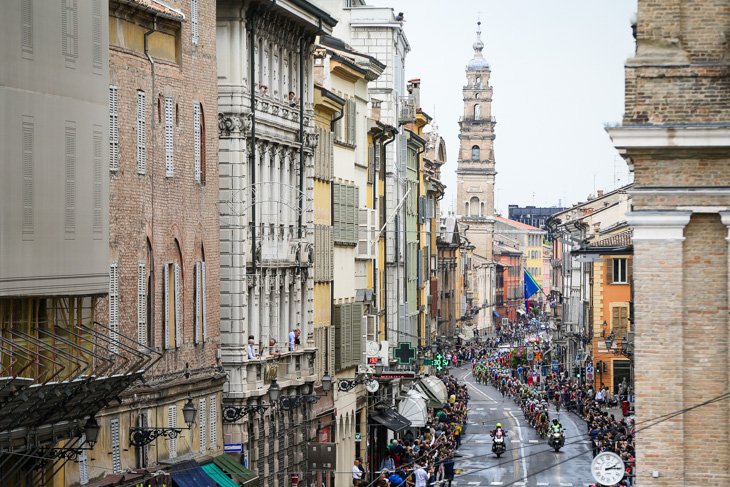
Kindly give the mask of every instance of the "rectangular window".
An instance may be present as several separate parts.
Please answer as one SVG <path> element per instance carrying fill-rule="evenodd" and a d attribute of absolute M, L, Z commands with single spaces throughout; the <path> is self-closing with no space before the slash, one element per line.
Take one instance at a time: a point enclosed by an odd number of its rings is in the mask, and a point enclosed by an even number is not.
<path fill-rule="evenodd" d="M 172 405 L 168 407 L 168 428 L 177 428 L 177 423 L 176 419 L 177 417 L 177 409 L 176 405 Z M 177 438 L 173 438 L 168 440 L 169 453 L 169 458 L 172 459 L 177 458 Z"/>
<path fill-rule="evenodd" d="M 210 448 L 213 450 L 217 449 L 217 405 L 216 396 L 210 396 L 209 401 L 210 412 L 209 417 L 210 433 L 209 431 L 210 441 Z"/>
<path fill-rule="evenodd" d="M 137 94 L 137 170 L 138 174 L 145 174 L 146 170 L 146 119 L 145 96 L 145 92 L 138 89 Z"/>
<path fill-rule="evenodd" d="M 356 186 L 337 183 L 333 183 L 333 206 L 334 210 L 332 216 L 334 231 L 335 243 L 342 245 L 357 245 L 358 241 L 359 209 L 358 210 L 359 198 L 359 188 Z"/>
<path fill-rule="evenodd" d="M 118 350 L 118 344 L 117 346 L 119 327 L 119 284 L 118 263 L 110 263 L 109 299 L 109 319 L 110 337 L 111 341 L 110 346 L 111 351 L 116 353 Z"/>
<path fill-rule="evenodd" d="M 110 171 L 117 171 L 119 168 L 119 141 L 118 136 L 119 132 L 118 111 L 118 87 L 110 84 L 109 89 L 109 147 L 110 151 L 109 156 Z"/>
<path fill-rule="evenodd" d="M 194 116 L 194 165 L 195 181 L 199 183 L 202 182 L 201 157 L 201 111 L 199 102 L 195 102 L 193 106 Z"/>
<path fill-rule="evenodd" d="M 174 160 L 173 156 L 174 146 L 173 123 L 174 112 L 173 101 L 171 97 L 164 97 L 165 135 L 165 159 L 166 177 L 170 178 L 174 176 Z"/>
<path fill-rule="evenodd" d="M 195 273 L 194 280 L 194 343 L 201 343 L 202 315 L 202 262 L 196 261 L 194 272 Z"/>
<path fill-rule="evenodd" d="M 142 345 L 147 345 L 147 311 L 146 307 L 147 303 L 147 295 L 146 286 L 147 282 L 146 267 L 146 263 L 138 263 L 138 287 L 137 304 L 138 318 L 137 341 Z"/>
<path fill-rule="evenodd" d="M 206 400 L 205 398 L 200 398 L 198 410 L 200 415 L 199 420 L 199 450 L 202 454 L 207 448 L 207 428 L 208 428 L 206 416 L 207 415 Z"/>
<path fill-rule="evenodd" d="M 616 258 L 612 259 L 613 269 L 613 283 L 627 283 L 627 259 L 623 258 Z"/>
<path fill-rule="evenodd" d="M 113 473 L 116 474 L 121 474 L 122 470 L 121 457 L 121 449 L 120 428 L 120 424 L 118 419 L 113 419 L 110 424 L 111 430 L 111 443 L 112 451 Z"/>
<path fill-rule="evenodd" d="M 93 216 L 92 221 L 93 239 L 98 240 L 102 238 L 103 230 L 103 216 L 102 212 L 103 200 L 103 181 L 102 175 L 103 171 L 102 162 L 102 154 L 103 138 L 102 127 L 98 125 L 94 125 L 93 138 Z"/>
<path fill-rule="evenodd" d="M 191 41 L 193 45 L 198 45 L 198 0 L 191 0 Z"/>

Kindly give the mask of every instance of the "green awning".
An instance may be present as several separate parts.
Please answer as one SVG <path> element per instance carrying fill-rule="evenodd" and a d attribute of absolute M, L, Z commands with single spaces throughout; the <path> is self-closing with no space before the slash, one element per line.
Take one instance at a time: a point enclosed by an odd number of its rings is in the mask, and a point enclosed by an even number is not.
<path fill-rule="evenodd" d="M 229 477 L 219 468 L 215 464 L 211 464 L 203 465 L 202 468 L 215 482 L 219 487 L 238 487 L 236 483 Z"/>
<path fill-rule="evenodd" d="M 260 481 L 259 476 L 249 470 L 226 454 L 221 454 L 213 459 L 214 463 L 227 474 L 233 477 L 240 482 L 246 487 L 254 487 L 259 485 Z"/>

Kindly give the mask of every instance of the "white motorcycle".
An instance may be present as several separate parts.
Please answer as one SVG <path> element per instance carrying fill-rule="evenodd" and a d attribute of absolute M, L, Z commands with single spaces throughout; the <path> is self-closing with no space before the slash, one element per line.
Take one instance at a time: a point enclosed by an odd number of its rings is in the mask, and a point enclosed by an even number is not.
<path fill-rule="evenodd" d="M 506 432 L 501 431 L 497 431 L 493 436 L 492 452 L 495 453 L 498 459 L 506 450 L 505 442 L 505 438 Z"/>

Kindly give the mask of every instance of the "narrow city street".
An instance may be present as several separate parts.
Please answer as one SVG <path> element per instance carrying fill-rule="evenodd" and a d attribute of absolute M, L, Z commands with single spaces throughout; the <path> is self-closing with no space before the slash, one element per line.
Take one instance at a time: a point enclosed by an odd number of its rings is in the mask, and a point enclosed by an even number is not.
<path fill-rule="evenodd" d="M 503 397 L 494 387 L 476 382 L 468 365 L 455 370 L 451 373 L 466 383 L 471 397 L 468 428 L 456 460 L 456 474 L 453 484 L 459 486 L 507 486 L 511 485 L 533 487 L 582 487 L 594 484 L 590 472 L 591 452 L 584 422 L 574 414 L 562 412 L 557 417 L 553 407 L 550 414 L 551 418 L 558 417 L 565 429 L 566 444 L 558 453 L 548 446 L 546 439 L 540 439 L 535 429 L 525 422 L 521 409 L 509 398 Z M 492 440 L 490 434 L 499 421 L 508 432 L 507 452 L 498 460 L 491 449 Z"/>

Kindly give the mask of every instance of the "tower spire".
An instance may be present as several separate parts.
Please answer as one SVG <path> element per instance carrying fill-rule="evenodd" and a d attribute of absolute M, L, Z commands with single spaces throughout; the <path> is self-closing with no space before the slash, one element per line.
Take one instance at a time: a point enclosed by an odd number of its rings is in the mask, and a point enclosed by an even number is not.
<path fill-rule="evenodd" d="M 481 39 L 481 22 L 482 21 L 478 20 L 477 25 L 477 38 L 473 45 L 474 52 L 474 56 L 467 66 L 467 69 L 472 70 L 489 70 L 489 64 L 483 56 L 482 51 L 484 47 L 484 44 Z"/>

